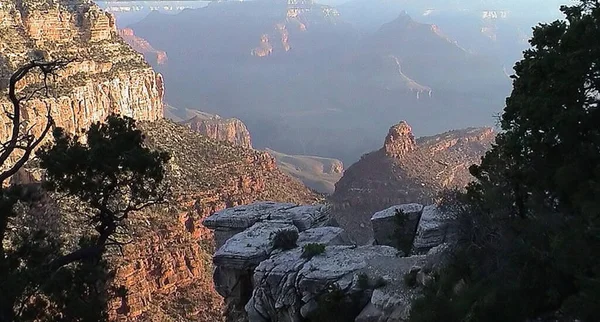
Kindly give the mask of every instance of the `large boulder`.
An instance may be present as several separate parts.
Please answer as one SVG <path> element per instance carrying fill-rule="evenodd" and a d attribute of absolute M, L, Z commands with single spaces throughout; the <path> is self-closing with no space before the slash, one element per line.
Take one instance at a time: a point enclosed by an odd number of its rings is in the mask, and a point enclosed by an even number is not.
<path fill-rule="evenodd" d="M 425 254 L 431 249 L 442 244 L 455 242 L 457 235 L 456 217 L 450 213 L 440 210 L 438 206 L 434 205 L 424 207 L 418 226 L 412 249 L 412 254 Z"/>
<path fill-rule="evenodd" d="M 423 205 L 414 203 L 396 206 L 377 212 L 371 217 L 371 221 L 375 243 L 379 245 L 386 245 L 399 248 L 407 253 L 410 251 L 423 209 Z"/>
<path fill-rule="evenodd" d="M 375 301 L 378 309 L 390 311 L 389 306 L 402 302 L 406 306 L 410 304 L 414 291 L 404 284 L 403 277 L 414 266 L 424 261 L 424 256 L 400 257 L 397 249 L 386 246 L 327 246 L 324 252 L 311 258 L 303 258 L 301 248 L 279 253 L 264 261 L 255 270 L 253 296 L 245 307 L 250 322 L 300 322 L 308 317 L 321 318 L 313 316 L 319 312 L 322 297 L 332 290 L 336 290 L 349 299 L 353 299 L 357 315 L 363 307 L 373 300 L 371 294 L 380 294 Z"/>

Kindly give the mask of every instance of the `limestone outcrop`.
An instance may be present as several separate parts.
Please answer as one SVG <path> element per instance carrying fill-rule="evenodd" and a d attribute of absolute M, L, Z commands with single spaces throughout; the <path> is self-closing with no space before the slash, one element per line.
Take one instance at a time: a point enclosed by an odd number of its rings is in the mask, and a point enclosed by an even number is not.
<path fill-rule="evenodd" d="M 408 249 L 414 248 L 419 254 L 410 255 L 397 248 L 385 245 L 369 245 L 361 246 L 351 243 L 343 229 L 327 225 L 330 215 L 329 208 L 321 205 L 305 206 L 268 202 L 261 202 L 250 205 L 231 208 L 216 213 L 204 220 L 204 225 L 221 234 L 221 244 L 213 258 L 215 269 L 213 278 L 217 292 L 225 298 L 227 321 L 271 322 L 329 321 L 329 314 L 342 315 L 348 321 L 367 322 L 408 321 L 412 301 L 421 294 L 422 287 L 433 279 L 432 275 L 444 265 L 444 256 L 448 253 L 453 242 L 452 236 L 446 236 L 445 225 L 450 215 L 442 213 L 437 207 L 414 204 L 396 206 L 373 216 L 374 226 L 382 225 L 397 226 L 396 234 L 404 235 L 412 243 Z M 404 216 L 408 219 L 389 223 L 390 214 Z M 380 229 L 375 233 L 377 239 L 389 238 L 388 232 Z"/>
<path fill-rule="evenodd" d="M 245 125 L 241 120 L 233 118 L 226 119 L 216 115 L 211 115 L 198 113 L 198 114 L 182 123 L 188 126 L 193 130 L 198 132 L 201 134 L 217 140 L 229 142 L 235 145 L 250 149 L 252 148 L 250 133 Z"/>

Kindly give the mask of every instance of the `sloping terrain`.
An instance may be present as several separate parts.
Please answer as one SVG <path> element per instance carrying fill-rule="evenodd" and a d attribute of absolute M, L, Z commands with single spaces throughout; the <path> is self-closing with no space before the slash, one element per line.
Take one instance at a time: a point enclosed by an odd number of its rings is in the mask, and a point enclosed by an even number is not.
<path fill-rule="evenodd" d="M 370 219 L 372 214 L 394 205 L 414 202 L 428 204 L 432 203 L 440 193 L 446 189 L 459 189 L 465 187 L 472 179 L 468 171 L 470 165 L 478 163 L 495 138 L 492 128 L 472 128 L 447 132 L 436 136 L 415 139 L 408 124 L 401 122 L 391 128 L 381 149 L 364 155 L 361 160 L 349 167 L 336 185 L 335 193 L 330 198 L 335 207 L 336 220 L 360 242 L 367 242 L 371 236 Z"/>
<path fill-rule="evenodd" d="M 278 167 L 286 173 L 302 181 L 308 187 L 318 192 L 330 194 L 334 192 L 336 182 L 341 178 L 344 171 L 344 167 L 341 161 L 334 159 L 311 156 L 299 155 L 289 155 L 269 149 L 266 151 L 276 159 Z"/>

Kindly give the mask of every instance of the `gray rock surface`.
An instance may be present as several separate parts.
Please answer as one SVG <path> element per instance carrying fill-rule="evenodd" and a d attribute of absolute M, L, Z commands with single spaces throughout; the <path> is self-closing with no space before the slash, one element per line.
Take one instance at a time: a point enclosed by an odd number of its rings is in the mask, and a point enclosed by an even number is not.
<path fill-rule="evenodd" d="M 404 251 L 385 245 L 358 246 L 350 244 L 350 240 L 344 230 L 338 227 L 323 226 L 328 222 L 328 212 L 326 206 L 298 206 L 290 204 L 256 203 L 219 212 L 205 220 L 206 227 L 229 234 L 241 229 L 221 244 L 213 258 L 215 266 L 214 277 L 215 288 L 226 300 L 228 321 L 271 322 L 301 322 L 318 312 L 324 296 L 335 289 L 360 312 L 355 322 L 387 322 L 408 320 L 412 301 L 421 294 L 423 286 L 433 281 L 433 274 L 442 268 L 447 259 L 447 254 L 451 247 L 447 242 L 452 240 L 451 231 L 451 217 L 441 213 L 436 207 L 414 204 L 397 206 L 375 214 L 372 218 L 373 225 L 384 236 L 395 221 L 396 209 L 401 209 L 405 216 L 405 230 L 410 238 L 408 245 L 417 255 L 406 257 Z M 303 247 L 313 243 L 325 245 L 325 252 L 309 257 L 303 256 Z M 407 285 L 404 278 L 410 273 L 415 276 L 415 284 Z M 283 236 L 287 247 L 276 246 Z"/>
<path fill-rule="evenodd" d="M 434 205 L 424 207 L 418 226 L 413 244 L 411 254 L 425 254 L 431 249 L 444 243 L 451 243 L 455 241 L 457 229 L 454 216 L 450 214 L 440 211 L 438 207 Z"/>
<path fill-rule="evenodd" d="M 327 207 L 323 205 L 315 205 L 301 206 L 289 203 L 263 202 L 257 202 L 252 204 L 225 209 L 215 213 L 204 220 L 203 225 L 210 229 L 214 230 L 215 235 L 216 247 L 219 248 L 229 239 L 236 234 L 241 232 L 257 223 L 269 220 L 291 220 L 300 232 L 315 227 L 324 226 L 329 220 L 330 216 Z"/>
<path fill-rule="evenodd" d="M 371 221 L 375 243 L 379 245 L 386 245 L 394 247 L 401 245 L 405 245 L 403 250 L 408 253 L 412 244 L 421 215 L 424 207 L 420 204 L 406 204 L 404 205 L 394 206 L 376 213 L 372 216 Z M 400 211 L 401 217 L 396 216 Z"/>

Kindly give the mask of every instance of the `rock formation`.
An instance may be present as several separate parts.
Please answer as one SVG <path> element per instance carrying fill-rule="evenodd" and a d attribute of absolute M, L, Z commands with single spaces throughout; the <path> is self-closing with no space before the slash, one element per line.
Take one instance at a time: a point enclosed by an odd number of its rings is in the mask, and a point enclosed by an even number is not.
<path fill-rule="evenodd" d="M 243 122 L 238 119 L 232 118 L 228 119 L 224 119 L 217 115 L 211 115 L 203 113 L 199 113 L 187 121 L 182 122 L 193 130 L 201 134 L 220 141 L 226 141 L 238 146 L 250 149 L 252 148 L 250 133 Z"/>
<path fill-rule="evenodd" d="M 439 193 L 446 189 L 464 188 L 472 179 L 468 171 L 469 166 L 478 163 L 495 138 L 492 128 L 473 128 L 452 131 L 431 137 L 424 137 L 415 140 L 410 127 L 405 121 L 391 127 L 382 149 L 364 155 L 359 161 L 348 168 L 336 185 L 335 193 L 331 197 L 335 210 L 335 216 L 339 223 L 360 243 L 367 242 L 372 236 L 370 229 L 366 228 L 371 214 L 394 205 L 415 201 L 421 203 L 431 203 Z"/>
<path fill-rule="evenodd" d="M 310 191 L 299 182 L 289 177 L 277 169 L 274 159 L 266 153 L 234 146 L 210 139 L 172 121 L 139 122 L 148 146 L 169 152 L 172 157 L 167 166 L 167 179 L 172 188 L 172 194 L 167 205 L 145 210 L 129 218 L 129 227 L 133 242 L 125 246 L 122 254 L 117 251 L 110 253 L 108 258 L 115 275 L 114 286 L 126 286 L 127 294 L 112 301 L 110 308 L 111 320 L 126 321 L 191 321 L 210 322 L 222 320 L 222 300 L 212 286 L 212 266 L 210 258 L 214 250 L 213 233 L 200 224 L 203 219 L 216 211 L 261 200 L 309 204 L 320 200 L 318 196 Z M 57 225 L 70 236 L 78 236 L 73 227 L 87 227 L 78 211 L 81 207 L 76 201 L 50 198 L 33 211 L 39 211 L 33 218 L 45 227 Z M 19 176 L 33 182 L 38 175 L 36 169 L 27 169 L 28 175 Z"/>
<path fill-rule="evenodd" d="M 131 28 L 126 28 L 119 30 L 119 35 L 135 50 L 140 53 L 144 55 L 145 59 L 151 64 L 162 65 L 166 64 L 168 59 L 166 52 L 159 50 L 155 49 L 148 41 L 142 38 L 137 36 Z"/>
<path fill-rule="evenodd" d="M 350 243 L 343 229 L 326 225 L 329 212 L 326 206 L 301 206 L 268 202 L 237 207 L 215 213 L 204 221 L 205 225 L 224 237 L 213 259 L 216 268 L 213 276 L 216 289 L 225 299 L 227 306 L 227 321 L 272 322 L 328 321 L 327 315 L 336 315 L 336 320 L 364 322 L 373 321 L 408 321 L 412 300 L 420 294 L 422 288 L 443 265 L 443 256 L 454 241 L 448 230 L 436 230 L 431 228 L 448 224 L 451 216 L 442 213 L 434 206 L 425 207 L 416 204 L 399 206 L 394 209 L 414 210 L 409 225 L 398 224 L 398 229 L 412 246 L 411 257 L 396 248 L 385 245 L 357 246 Z M 376 215 L 372 219 L 375 227 L 386 216 Z M 427 218 L 423 217 L 423 209 L 427 209 Z"/>
<path fill-rule="evenodd" d="M 37 134 L 45 124 L 45 116 L 49 108 L 57 125 L 75 133 L 114 112 L 133 117 L 139 120 L 157 120 L 163 117 L 163 84 L 162 77 L 154 72 L 144 61 L 142 57 L 123 42 L 118 36 L 113 16 L 100 10 L 93 2 L 86 0 L 65 1 L 61 0 L 6 0 L 0 7 L 0 79 L 5 80 L 20 66 L 29 60 L 29 53 L 33 50 L 41 50 L 47 54 L 47 59 L 75 59 L 60 73 L 56 83 L 50 92 L 50 98 L 40 97 L 31 99 L 24 104 L 25 118 L 31 124 L 36 124 L 32 131 Z M 0 108 L 13 109 L 5 95 L 7 82 L 0 82 Z M 21 83 L 19 89 L 24 91 L 41 82 L 35 77 L 29 77 Z M 0 130 L 0 140 L 5 140 L 8 136 L 9 128 L 3 126 Z M 6 117 L 3 113 L 0 117 L 3 123 L 7 123 Z"/>

